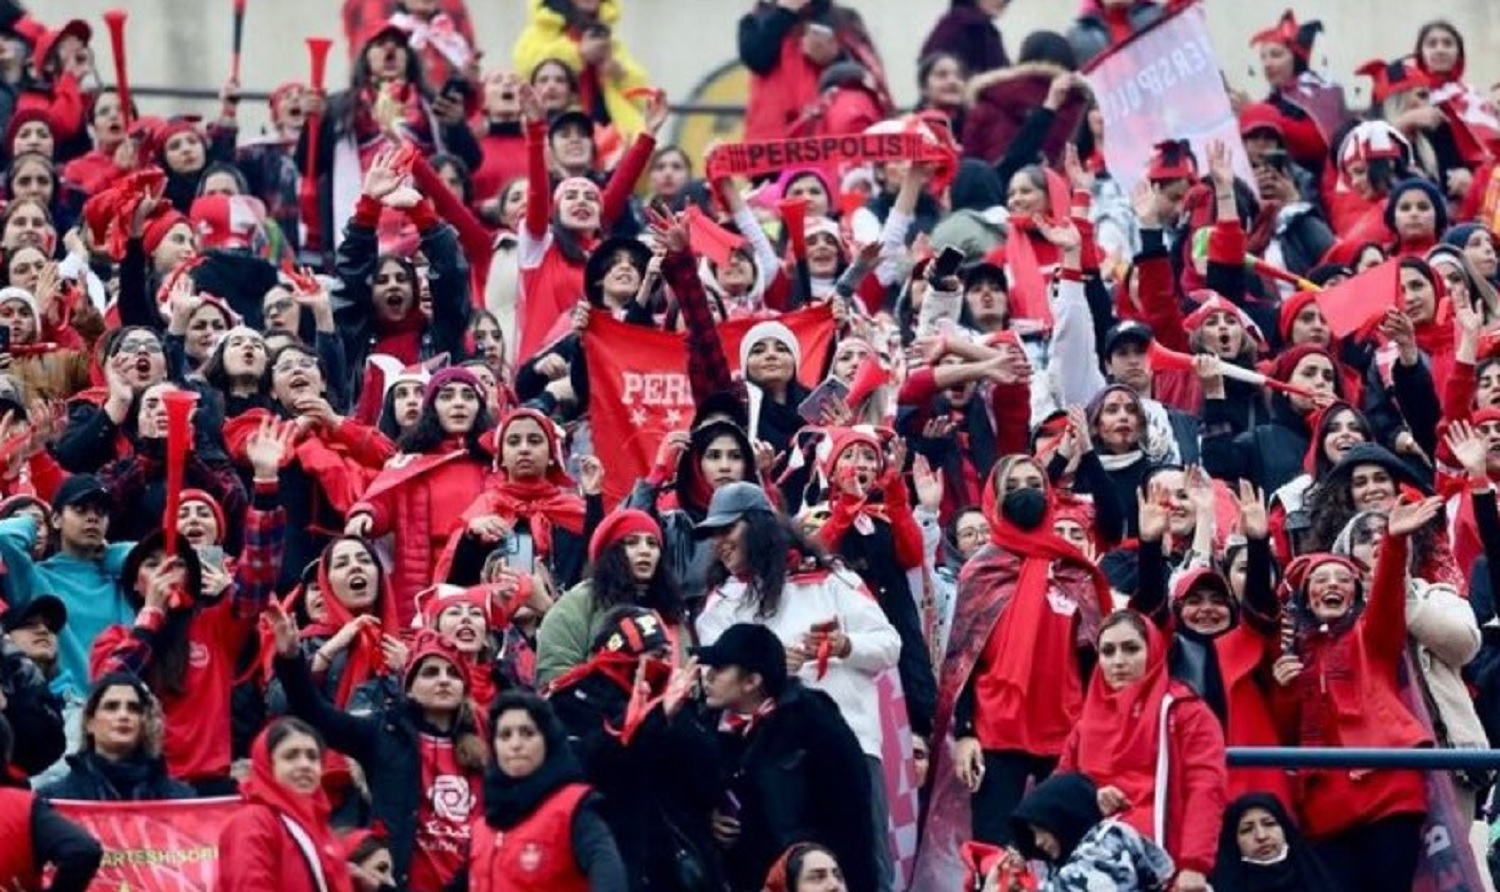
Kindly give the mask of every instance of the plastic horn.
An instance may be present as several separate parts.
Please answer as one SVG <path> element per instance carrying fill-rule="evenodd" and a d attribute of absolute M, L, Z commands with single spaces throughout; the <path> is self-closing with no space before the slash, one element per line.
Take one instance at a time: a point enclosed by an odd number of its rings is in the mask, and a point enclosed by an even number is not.
<path fill-rule="evenodd" d="M 103 17 L 109 31 L 114 61 L 117 94 L 121 107 L 121 112 L 127 133 L 132 121 L 132 107 L 127 72 L 127 63 L 125 39 L 125 27 L 127 19 L 127 11 L 119 9 L 104 11 Z"/>
<path fill-rule="evenodd" d="M 851 411 L 855 410 L 872 394 L 880 387 L 888 383 L 890 378 L 889 373 L 874 354 L 867 354 L 855 372 L 854 378 L 845 401 L 847 406 Z"/>
<path fill-rule="evenodd" d="M 1260 387 L 1264 387 L 1287 394 L 1312 399 L 1315 394 L 1305 389 L 1292 385 L 1214 357 L 1218 366 L 1217 371 L 1223 377 Z M 1187 372 L 1192 370 L 1194 357 L 1165 347 L 1153 340 L 1148 351 L 1153 370 Z"/>
<path fill-rule="evenodd" d="M 304 125 L 307 134 L 305 162 L 302 181 L 299 192 L 299 204 L 306 233 L 305 247 L 314 250 L 322 249 L 321 241 L 317 179 L 317 165 L 321 119 L 319 115 L 308 115 Z M 310 68 L 309 86 L 315 93 L 323 92 L 327 58 L 333 42 L 326 38 L 306 38 L 306 44 L 309 52 Z"/>
<path fill-rule="evenodd" d="M 196 392 L 184 390 L 174 390 L 163 394 L 163 399 L 167 420 L 166 504 L 163 519 L 166 552 L 169 557 L 176 555 L 177 545 L 178 513 L 183 485 L 186 460 L 193 442 L 192 416 L 198 397 Z"/>
<path fill-rule="evenodd" d="M 1275 266 L 1254 255 L 1246 253 L 1244 257 L 1244 266 L 1253 273 L 1287 283 L 1303 291 L 1319 291 L 1324 290 L 1315 283 L 1288 271 Z M 1207 258 L 1211 230 L 1205 227 L 1197 231 L 1194 235 L 1192 254 L 1195 259 L 1202 260 Z"/>
<path fill-rule="evenodd" d="M 232 70 L 231 77 L 237 84 L 240 80 L 241 68 L 241 57 L 243 41 L 245 13 L 247 0 L 233 0 L 232 60 Z"/>

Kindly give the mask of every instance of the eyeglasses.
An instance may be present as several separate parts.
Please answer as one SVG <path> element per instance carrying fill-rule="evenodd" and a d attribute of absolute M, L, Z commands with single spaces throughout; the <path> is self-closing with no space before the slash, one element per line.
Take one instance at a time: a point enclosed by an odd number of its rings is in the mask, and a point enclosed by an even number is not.
<path fill-rule="evenodd" d="M 284 374 L 296 371 L 305 371 L 317 368 L 317 362 L 314 358 L 304 356 L 298 358 L 279 361 L 273 366 L 273 374 Z"/>
<path fill-rule="evenodd" d="M 159 341 L 153 338 L 124 339 L 120 344 L 117 353 L 136 353 L 159 354 L 163 352 L 163 346 Z"/>

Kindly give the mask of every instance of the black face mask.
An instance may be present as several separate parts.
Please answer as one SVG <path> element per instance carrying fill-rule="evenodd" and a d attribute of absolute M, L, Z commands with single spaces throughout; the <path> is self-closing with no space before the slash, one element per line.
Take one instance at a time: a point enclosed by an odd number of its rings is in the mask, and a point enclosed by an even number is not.
<path fill-rule="evenodd" d="M 1011 523 L 1020 529 L 1029 531 L 1038 527 L 1042 521 L 1047 509 L 1047 499 L 1043 490 L 1032 488 L 1020 488 L 1006 495 L 1002 503 L 1002 515 Z"/>

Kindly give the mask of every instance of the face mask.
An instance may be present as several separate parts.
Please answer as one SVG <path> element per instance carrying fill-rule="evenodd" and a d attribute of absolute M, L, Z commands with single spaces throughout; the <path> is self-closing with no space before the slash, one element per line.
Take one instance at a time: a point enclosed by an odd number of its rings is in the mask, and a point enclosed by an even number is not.
<path fill-rule="evenodd" d="M 1010 522 L 1022 530 L 1032 530 L 1038 527 L 1042 521 L 1047 507 L 1047 499 L 1043 490 L 1031 488 L 1022 488 L 1007 494 L 1002 503 L 1002 515 Z"/>

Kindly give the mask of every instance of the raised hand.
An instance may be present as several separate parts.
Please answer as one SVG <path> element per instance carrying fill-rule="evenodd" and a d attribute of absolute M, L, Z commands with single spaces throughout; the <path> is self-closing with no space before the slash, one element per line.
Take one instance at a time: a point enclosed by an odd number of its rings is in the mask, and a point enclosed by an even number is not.
<path fill-rule="evenodd" d="M 1210 176 L 1218 189 L 1233 190 L 1235 178 L 1232 157 L 1227 146 L 1222 140 L 1210 140 L 1205 149 L 1206 160 Z"/>
<path fill-rule="evenodd" d="M 378 201 L 382 200 L 401 186 L 402 178 L 395 166 L 396 149 L 388 146 L 377 153 L 365 175 L 362 187 L 363 194 Z"/>
<path fill-rule="evenodd" d="M 1466 421 L 1460 420 L 1452 423 L 1447 432 L 1446 441 L 1450 450 L 1470 477 L 1477 480 L 1487 478 L 1488 443 L 1484 438 L 1477 435 L 1472 426 Z"/>
<path fill-rule="evenodd" d="M 1168 529 L 1169 512 L 1165 505 L 1166 494 L 1160 483 L 1154 481 L 1150 484 L 1149 492 L 1144 488 L 1138 491 L 1138 527 L 1140 540 L 1150 542 L 1160 542 Z"/>
<path fill-rule="evenodd" d="M 1267 538 L 1269 531 L 1268 514 L 1262 491 L 1249 481 L 1241 480 L 1238 485 L 1238 492 L 1235 498 L 1239 508 L 1239 530 L 1246 538 L 1259 540 Z"/>
<path fill-rule="evenodd" d="M 546 121 L 546 113 L 534 88 L 528 83 L 521 83 L 518 88 L 518 96 L 522 118 L 529 123 L 540 123 Z"/>
<path fill-rule="evenodd" d="M 1074 189 L 1091 191 L 1095 184 L 1096 177 L 1092 172 L 1085 168 L 1080 159 L 1076 145 L 1069 141 L 1065 150 L 1064 169 L 1070 183 Z"/>
<path fill-rule="evenodd" d="M 274 601 L 266 608 L 264 615 L 273 635 L 275 654 L 280 657 L 292 657 L 297 654 L 299 641 L 295 618 L 286 610 Z"/>
<path fill-rule="evenodd" d="M 1443 504 L 1441 497 L 1433 496 L 1414 503 L 1400 502 L 1389 512 L 1387 532 L 1391 536 L 1402 537 L 1409 536 L 1438 516 Z"/>
<path fill-rule="evenodd" d="M 1150 180 L 1143 178 L 1133 188 L 1131 198 L 1132 207 L 1141 229 L 1156 229 L 1161 225 L 1158 215 L 1159 199 L 1156 188 Z"/>
<path fill-rule="evenodd" d="M 605 477 L 605 469 L 603 463 L 595 456 L 582 456 L 579 460 L 579 478 L 580 490 L 584 496 L 601 495 Z"/>
<path fill-rule="evenodd" d="M 942 474 L 932 469 L 925 455 L 918 453 L 913 460 L 912 473 L 918 504 L 929 511 L 936 511 L 940 508 L 944 492 L 944 486 Z"/>
<path fill-rule="evenodd" d="M 246 454 L 251 464 L 256 480 L 276 480 L 283 460 L 290 453 L 296 432 L 295 425 L 280 425 L 268 417 L 250 437 L 246 445 Z"/>

